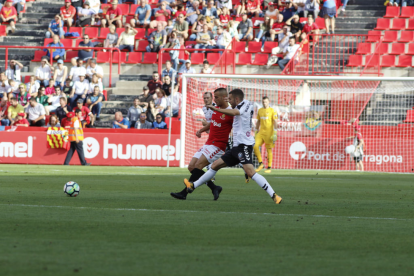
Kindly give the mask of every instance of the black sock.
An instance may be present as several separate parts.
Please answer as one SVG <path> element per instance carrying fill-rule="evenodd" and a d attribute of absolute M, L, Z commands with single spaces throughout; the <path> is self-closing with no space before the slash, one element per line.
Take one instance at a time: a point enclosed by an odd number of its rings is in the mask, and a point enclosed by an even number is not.
<path fill-rule="evenodd" d="M 213 190 L 217 187 L 211 180 L 207 182 L 207 186 L 212 190 Z"/>
<path fill-rule="evenodd" d="M 271 167 L 266 168 L 269 169 L 271 169 Z"/>
<path fill-rule="evenodd" d="M 249 179 L 249 177 L 245 172 L 245 178 L 248 179 Z"/>

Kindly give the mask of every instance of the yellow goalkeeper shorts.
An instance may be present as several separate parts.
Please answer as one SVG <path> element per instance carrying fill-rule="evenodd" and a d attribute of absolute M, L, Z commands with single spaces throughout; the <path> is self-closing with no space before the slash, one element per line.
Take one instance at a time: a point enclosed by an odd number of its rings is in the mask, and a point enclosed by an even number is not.
<path fill-rule="evenodd" d="M 256 145 L 261 146 L 264 142 L 267 149 L 271 149 L 274 148 L 273 135 L 273 133 L 264 133 L 258 132 L 255 137 L 255 141 Z"/>

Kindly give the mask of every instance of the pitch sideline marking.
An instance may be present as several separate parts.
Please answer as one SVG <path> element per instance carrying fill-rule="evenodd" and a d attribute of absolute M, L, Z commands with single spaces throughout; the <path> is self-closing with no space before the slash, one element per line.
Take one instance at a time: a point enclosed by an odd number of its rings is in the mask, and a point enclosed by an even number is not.
<path fill-rule="evenodd" d="M 86 207 L 82 207 L 60 206 L 37 205 L 15 204 L 0 204 L 0 206 L 20 207 L 55 208 L 59 208 L 82 209 L 102 210 L 123 211 L 135 211 L 158 212 L 172 212 L 195 213 L 209 213 L 232 214 L 255 215 L 264 215 L 287 216 L 299 216 L 303 217 L 326 218 L 331 218 L 354 219 L 377 220 L 390 220 L 409 221 L 413 219 L 390 218 L 372 217 L 343 216 L 318 215 L 293 214 L 269 213 L 259 213 L 237 212 L 217 212 L 205 211 L 183 210 L 173 210 L 151 209 L 145 209 L 123 208 L 108 208 Z"/>

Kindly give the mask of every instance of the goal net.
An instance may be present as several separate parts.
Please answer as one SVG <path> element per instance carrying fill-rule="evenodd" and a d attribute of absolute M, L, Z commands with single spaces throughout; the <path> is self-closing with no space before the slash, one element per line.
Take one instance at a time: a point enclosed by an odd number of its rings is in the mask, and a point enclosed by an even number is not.
<path fill-rule="evenodd" d="M 255 108 L 254 121 L 255 126 L 258 111 L 262 106 L 262 97 L 267 96 L 270 100 L 270 105 L 278 114 L 277 127 L 277 138 L 273 151 L 272 169 L 349 170 L 357 170 L 356 162 L 361 162 L 365 171 L 382 172 L 414 172 L 414 78 L 324 77 L 271 76 L 257 75 L 193 75 L 183 76 L 183 97 L 181 139 L 181 167 L 188 165 L 193 155 L 207 140 L 208 134 L 204 133 L 200 139 L 195 136 L 196 131 L 201 128 L 204 115 L 202 109 L 204 92 L 212 92 L 219 87 L 223 87 L 230 91 L 237 88 L 245 92 L 245 98 L 253 103 Z M 264 144 L 261 150 L 264 165 L 268 163 Z"/>

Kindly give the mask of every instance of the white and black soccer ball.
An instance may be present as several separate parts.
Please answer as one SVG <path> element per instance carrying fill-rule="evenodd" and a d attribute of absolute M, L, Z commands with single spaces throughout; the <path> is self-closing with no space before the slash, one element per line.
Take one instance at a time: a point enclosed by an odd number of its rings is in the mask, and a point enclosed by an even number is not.
<path fill-rule="evenodd" d="M 68 181 L 64 186 L 64 190 L 63 188 L 65 194 L 70 197 L 75 197 L 79 195 L 80 191 L 80 187 L 78 183 L 72 181 Z"/>

